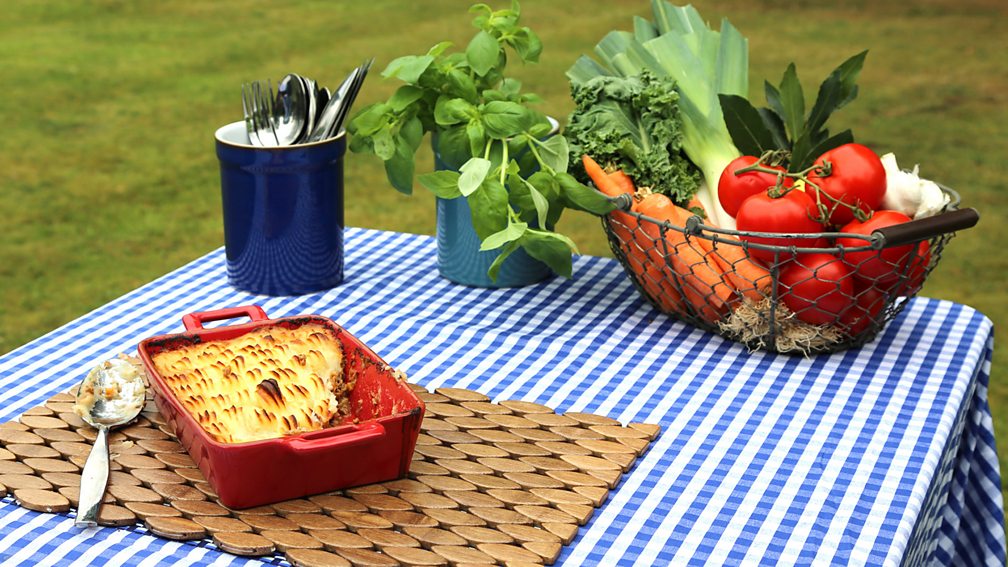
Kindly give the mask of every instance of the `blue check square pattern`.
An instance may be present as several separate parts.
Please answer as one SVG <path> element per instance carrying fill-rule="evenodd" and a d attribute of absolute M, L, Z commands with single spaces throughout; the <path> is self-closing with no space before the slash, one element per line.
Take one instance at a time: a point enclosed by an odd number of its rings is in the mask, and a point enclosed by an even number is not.
<path fill-rule="evenodd" d="M 314 313 L 332 318 L 425 388 L 452 386 L 479 390 L 495 400 L 518 399 L 543 403 L 558 410 L 604 414 L 625 422 L 660 423 L 662 433 L 559 558 L 562 565 L 1005 565 L 1005 536 L 1000 474 L 987 395 L 993 339 L 991 322 L 973 309 L 945 301 L 915 298 L 875 341 L 859 349 L 807 358 L 756 352 L 665 317 L 643 302 L 613 259 L 577 257 L 573 280 L 556 279 L 524 288 L 496 290 L 461 287 L 438 277 L 431 237 L 361 229 L 347 229 L 345 283 L 326 292 L 294 297 L 253 296 L 227 284 L 223 248 L 212 252 L 0 358 L 0 421 L 6 421 L 79 382 L 94 363 L 134 349 L 143 337 L 180 331 L 183 314 L 248 304 L 260 304 L 271 317 Z M 248 559 L 223 553 L 210 542 L 169 542 L 139 528 L 76 530 L 71 515 L 40 514 L 20 508 L 9 495 L 0 502 L 0 564 L 9 565 L 237 565 L 284 564 L 282 558 Z"/>

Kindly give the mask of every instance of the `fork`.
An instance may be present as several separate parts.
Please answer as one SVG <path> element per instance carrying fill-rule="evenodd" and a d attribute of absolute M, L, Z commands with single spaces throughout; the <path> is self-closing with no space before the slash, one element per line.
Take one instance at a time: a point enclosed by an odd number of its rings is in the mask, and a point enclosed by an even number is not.
<path fill-rule="evenodd" d="M 269 126 L 270 131 L 277 147 L 282 145 L 276 130 L 275 124 L 277 117 L 274 104 L 275 99 L 270 79 L 267 81 L 267 92 L 263 93 L 261 99 L 262 101 L 261 106 L 265 112 L 265 120 Z"/>
<path fill-rule="evenodd" d="M 280 145 L 272 119 L 273 114 L 272 89 L 271 82 L 268 87 L 268 93 L 263 93 L 261 81 L 253 81 L 243 87 L 243 108 L 246 113 L 246 125 L 249 132 L 250 141 L 255 145 L 262 147 L 275 147 Z"/>
<path fill-rule="evenodd" d="M 243 114 L 249 138 L 251 144 L 257 146 L 264 146 L 259 138 L 256 125 L 255 110 L 255 106 L 253 103 L 251 86 L 244 83 L 242 85 L 242 104 Z"/>

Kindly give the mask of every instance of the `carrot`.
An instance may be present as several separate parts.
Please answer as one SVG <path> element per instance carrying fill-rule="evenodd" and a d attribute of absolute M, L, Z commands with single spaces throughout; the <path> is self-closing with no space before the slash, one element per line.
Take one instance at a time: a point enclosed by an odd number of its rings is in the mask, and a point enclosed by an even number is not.
<path fill-rule="evenodd" d="M 632 195 L 637 191 L 631 178 L 626 173 L 621 170 L 617 170 L 608 174 L 609 179 L 613 181 L 621 190 Z"/>
<path fill-rule="evenodd" d="M 720 268 L 701 247 L 693 247 L 684 234 L 673 230 L 665 231 L 664 238 L 660 227 L 652 223 L 644 223 L 642 227 L 652 242 L 648 250 L 651 260 L 669 269 L 667 276 L 677 278 L 681 283 L 682 294 L 694 311 L 705 321 L 713 323 L 720 319 L 734 291 L 723 279 L 723 274 Z M 683 215 L 690 215 L 687 211 L 675 206 L 668 197 L 658 194 L 646 195 L 635 207 L 636 211 L 660 221 L 669 221 L 675 224 L 682 224 Z"/>
<path fill-rule="evenodd" d="M 702 212 L 701 217 L 708 218 L 707 212 L 705 208 L 701 202 L 695 197 L 687 203 L 685 209 L 691 213 L 691 215 L 694 210 L 698 210 Z"/>
<path fill-rule="evenodd" d="M 643 237 L 637 218 L 622 211 L 612 211 L 607 222 L 620 244 L 621 249 L 636 279 L 644 289 L 647 296 L 655 300 L 662 311 L 681 315 L 685 313 L 680 295 L 661 271 L 658 264 L 651 262 L 642 241 Z M 582 159 L 585 170 L 597 188 L 606 195 L 614 197 L 624 194 L 634 195 L 635 189 L 632 180 L 622 171 L 606 174 L 602 167 L 589 156 L 585 154 Z"/>
<path fill-rule="evenodd" d="M 627 191 L 610 178 L 596 161 L 586 154 L 582 158 L 584 168 L 589 177 L 598 189 L 603 193 L 611 197 L 616 197 L 622 194 L 627 193 L 632 194 L 632 191 Z"/>
<path fill-rule="evenodd" d="M 714 245 L 714 252 L 711 256 L 719 263 L 727 279 L 739 294 L 755 301 L 760 301 L 770 293 L 768 291 L 772 283 L 772 276 L 766 268 L 749 258 L 742 246 L 724 243 Z M 724 238 L 739 242 L 738 239 L 725 235 L 719 235 Z"/>
<path fill-rule="evenodd" d="M 702 238 L 693 238 L 690 242 L 700 249 L 709 262 L 716 262 L 719 271 L 723 273 L 723 279 L 726 285 L 735 290 L 739 298 L 748 297 L 756 302 L 765 297 L 765 292 L 771 284 L 772 278 L 768 270 L 748 257 L 743 247 L 730 244 L 716 244 L 710 240 Z M 687 220 L 694 213 L 679 208 L 676 212 L 677 216 L 674 221 L 684 226 Z M 736 238 L 721 233 L 721 238 L 739 242 Z M 694 205 L 691 200 L 690 209 Z"/>

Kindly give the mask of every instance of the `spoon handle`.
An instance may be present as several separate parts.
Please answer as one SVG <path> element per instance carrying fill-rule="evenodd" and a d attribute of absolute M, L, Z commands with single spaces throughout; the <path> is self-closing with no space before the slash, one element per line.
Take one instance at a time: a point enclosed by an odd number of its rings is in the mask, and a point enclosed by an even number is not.
<path fill-rule="evenodd" d="M 96 439 L 82 472 L 78 510 L 75 525 L 80 526 L 96 526 L 98 513 L 106 488 L 109 476 L 108 426 L 99 424 Z"/>

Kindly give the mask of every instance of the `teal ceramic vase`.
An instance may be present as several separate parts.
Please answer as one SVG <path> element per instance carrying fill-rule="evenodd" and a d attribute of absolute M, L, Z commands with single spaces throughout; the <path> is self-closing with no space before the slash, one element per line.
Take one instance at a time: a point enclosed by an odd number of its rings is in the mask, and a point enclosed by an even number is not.
<path fill-rule="evenodd" d="M 444 278 L 463 285 L 487 288 L 519 287 L 540 282 L 554 275 L 553 271 L 544 263 L 532 257 L 520 248 L 515 251 L 503 262 L 496 281 L 492 280 L 487 273 L 490 267 L 500 254 L 500 250 L 480 251 L 481 242 L 472 224 L 470 207 L 465 197 L 451 199 L 436 198 L 436 224 L 438 271 Z M 444 163 L 437 152 L 436 140 L 434 144 L 435 169 L 440 170 L 456 169 Z M 553 134 L 557 131 L 555 126 Z"/>

